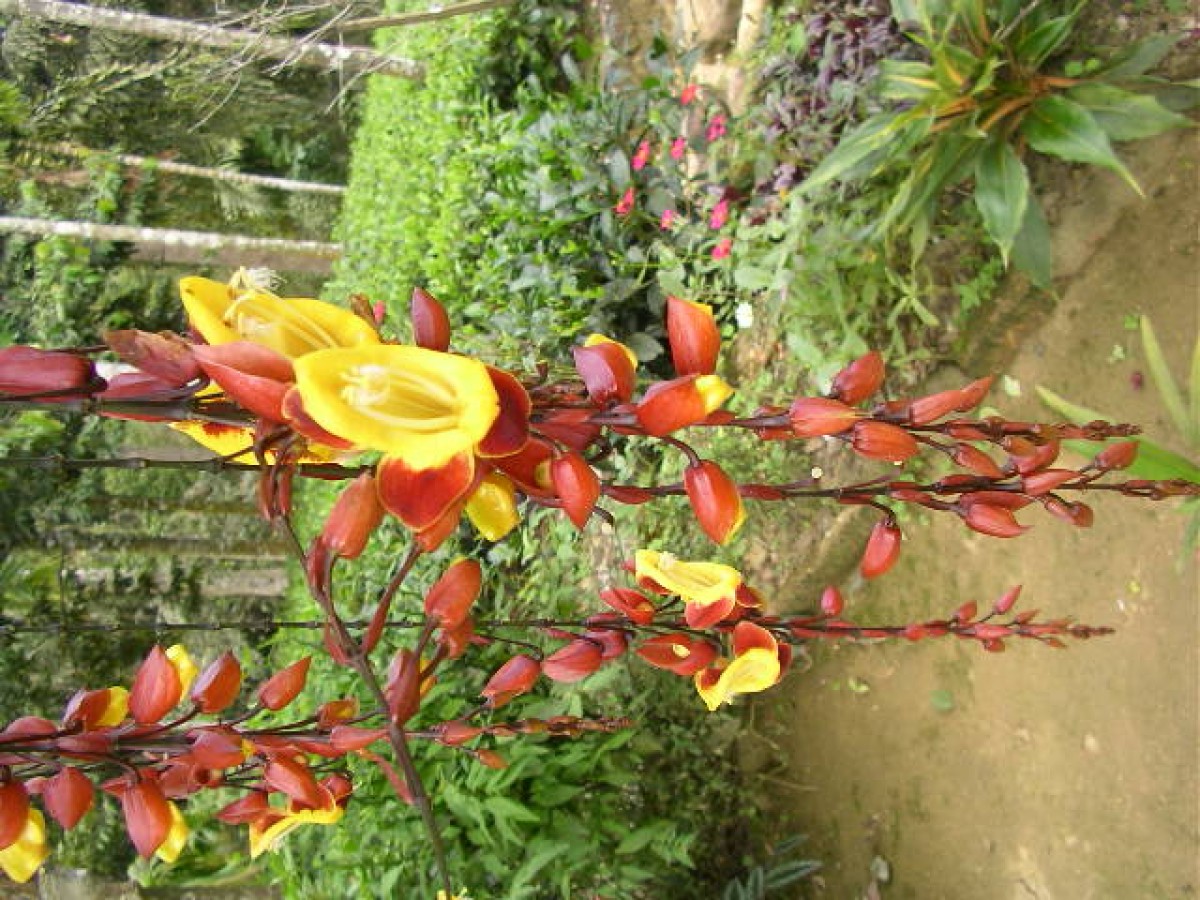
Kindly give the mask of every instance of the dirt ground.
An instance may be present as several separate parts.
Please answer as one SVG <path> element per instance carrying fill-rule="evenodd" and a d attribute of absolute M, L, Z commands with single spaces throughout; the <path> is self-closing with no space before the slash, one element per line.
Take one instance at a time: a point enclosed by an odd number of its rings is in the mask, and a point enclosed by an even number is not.
<path fill-rule="evenodd" d="M 1117 635 L 1061 651 L 1020 644 L 999 655 L 949 641 L 848 646 L 817 653 L 812 670 L 787 681 L 762 733 L 779 762 L 775 813 L 792 818 L 794 832 L 807 834 L 809 854 L 827 861 L 822 881 L 810 894 L 829 898 L 889 897 L 925 900 L 1111 900 L 1197 897 L 1200 847 L 1197 560 L 1182 553 L 1183 517 L 1165 506 L 1097 497 L 1095 527 L 1080 531 L 1032 510 L 1021 516 L 1034 530 L 1013 542 L 970 534 L 955 520 L 915 524 L 896 570 L 877 582 L 848 584 L 848 614 L 861 622 L 886 622 L 946 614 L 967 598 L 987 604 L 1013 584 L 1024 584 L 1023 605 L 1118 628 Z M 1059 190 L 1055 241 L 1062 270 L 1072 273 L 1058 284 L 1062 296 L 1051 318 L 1023 341 L 1007 370 L 1016 398 L 995 390 L 991 402 L 1009 414 L 1048 418 L 1032 396 L 1036 383 L 1120 419 L 1144 423 L 1148 433 L 1181 450 L 1151 386 L 1135 386 L 1145 367 L 1137 334 L 1127 328 L 1127 316 L 1143 312 L 1154 320 L 1177 379 L 1185 377 L 1200 310 L 1198 147 L 1195 136 L 1176 133 L 1126 153 L 1149 198 L 1142 202 L 1114 178 L 1090 172 L 1069 177 Z M 1007 333 L 1000 322 L 995 342 L 1003 346 Z"/>

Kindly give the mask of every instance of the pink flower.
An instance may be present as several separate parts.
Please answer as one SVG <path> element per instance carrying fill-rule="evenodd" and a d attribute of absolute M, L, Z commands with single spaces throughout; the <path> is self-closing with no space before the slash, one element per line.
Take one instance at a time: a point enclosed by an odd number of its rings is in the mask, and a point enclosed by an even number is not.
<path fill-rule="evenodd" d="M 692 103 L 696 98 L 699 90 L 698 85 L 692 83 L 685 86 L 680 93 L 679 100 L 680 104 L 686 106 Z"/>
<path fill-rule="evenodd" d="M 726 237 L 718 241 L 711 251 L 711 255 L 714 260 L 724 259 L 730 255 L 732 246 L 732 238 Z"/>
<path fill-rule="evenodd" d="M 683 158 L 686 151 L 687 143 L 685 137 L 676 137 L 672 143 L 670 150 L 670 155 L 672 159 L 677 161 Z"/>
<path fill-rule="evenodd" d="M 660 220 L 660 228 L 665 231 L 671 230 L 674 224 L 677 213 L 672 209 L 668 208 L 662 212 Z"/>
<path fill-rule="evenodd" d="M 727 131 L 727 121 L 725 116 L 721 114 L 716 114 L 709 121 L 706 132 L 706 137 L 709 142 L 713 142 L 724 136 Z"/>
<path fill-rule="evenodd" d="M 651 147 L 648 140 L 643 140 L 639 145 L 632 159 L 632 168 L 636 171 L 640 171 L 648 164 L 651 154 Z"/>
<path fill-rule="evenodd" d="M 714 230 L 718 230 L 724 226 L 728 220 L 729 203 L 727 199 L 722 199 L 714 207 L 710 215 L 709 226 Z"/>
<path fill-rule="evenodd" d="M 626 216 L 634 209 L 634 188 L 629 187 L 618 202 L 614 207 L 614 210 L 618 216 Z"/>

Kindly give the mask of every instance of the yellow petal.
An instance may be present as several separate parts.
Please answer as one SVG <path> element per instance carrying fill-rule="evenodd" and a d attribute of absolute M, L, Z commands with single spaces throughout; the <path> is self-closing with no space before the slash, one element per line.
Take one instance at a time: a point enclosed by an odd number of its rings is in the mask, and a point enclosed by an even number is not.
<path fill-rule="evenodd" d="M 778 655 L 764 648 L 752 648 L 736 658 L 723 670 L 715 683 L 706 687 L 701 678 L 702 673 L 697 673 L 693 680 L 698 692 L 710 711 L 714 711 L 723 703 L 730 702 L 735 696 L 763 691 L 774 685 L 779 679 L 781 671 Z"/>
<path fill-rule="evenodd" d="M 176 644 L 168 648 L 165 653 L 178 675 L 182 688 L 182 695 L 186 696 L 199 671 L 197 666 L 186 649 L 182 644 Z"/>
<path fill-rule="evenodd" d="M 633 350 L 626 345 L 620 342 L 598 333 L 593 333 L 586 338 L 584 342 L 584 347 L 589 347 L 604 343 L 614 344 L 622 350 L 632 365 L 636 368 L 638 364 L 638 359 Z"/>
<path fill-rule="evenodd" d="M 696 379 L 695 386 L 702 399 L 706 412 L 711 413 L 720 408 L 729 397 L 733 395 L 734 391 L 732 387 L 720 377 L 716 375 L 702 375 Z"/>
<path fill-rule="evenodd" d="M 680 560 L 668 553 L 651 550 L 638 550 L 635 555 L 635 573 L 638 578 L 648 578 L 669 591 L 678 595 L 686 602 L 705 606 L 733 596 L 742 582 L 742 576 L 736 569 L 722 564 L 706 562 L 691 562 Z"/>
<path fill-rule="evenodd" d="M 171 817 L 171 825 L 167 837 L 155 852 L 157 857 L 168 864 L 172 864 L 177 860 L 185 845 L 189 834 L 189 829 L 181 812 L 175 803 L 169 802 Z"/>
<path fill-rule="evenodd" d="M 108 700 L 104 711 L 95 723 L 96 727 L 113 727 L 121 723 L 128 714 L 128 701 L 129 693 L 126 688 L 118 686 L 108 688 Z"/>
<path fill-rule="evenodd" d="M 27 883 L 38 870 L 49 854 L 46 838 L 44 817 L 39 810 L 31 808 L 28 813 L 24 828 L 14 843 L 0 851 L 0 867 L 9 878 L 18 883 Z"/>
<path fill-rule="evenodd" d="M 265 852 L 275 850 L 286 835 L 304 824 L 333 824 L 341 820 L 344 810 L 334 803 L 329 809 L 303 810 L 286 814 L 265 829 L 259 828 L 257 823 L 251 823 L 249 833 L 249 843 L 251 859 L 256 858 Z"/>
<path fill-rule="evenodd" d="M 411 346 L 382 345 L 318 351 L 295 360 L 296 382 L 306 412 L 324 429 L 361 447 L 377 450 L 400 458 L 410 469 L 421 471 L 443 465 L 460 452 L 473 451 L 499 415 L 499 400 L 485 365 L 473 359 Z"/>
<path fill-rule="evenodd" d="M 468 518 L 483 537 L 490 541 L 498 541 L 508 534 L 519 523 L 519 516 L 516 505 L 514 485 L 506 476 L 498 473 L 491 473 L 483 480 L 467 502 L 465 509 Z"/>

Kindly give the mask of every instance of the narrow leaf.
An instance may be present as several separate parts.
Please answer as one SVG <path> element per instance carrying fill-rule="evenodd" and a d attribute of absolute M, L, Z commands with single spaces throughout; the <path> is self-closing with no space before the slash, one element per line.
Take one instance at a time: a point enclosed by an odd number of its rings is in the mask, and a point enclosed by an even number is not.
<path fill-rule="evenodd" d="M 1115 54 L 1099 71 L 1109 82 L 1136 78 L 1143 75 L 1161 62 L 1180 39 L 1181 34 L 1157 34 L 1136 43 Z"/>
<path fill-rule="evenodd" d="M 1194 440 L 1194 436 L 1183 395 L 1171 373 L 1150 319 L 1143 315 L 1140 319 L 1141 337 L 1148 367 L 1153 382 L 1174 425 L 1189 444 Z"/>
<path fill-rule="evenodd" d="M 1115 171 L 1140 195 L 1145 196 L 1133 176 L 1115 154 L 1104 131 L 1089 111 L 1079 104 L 1060 96 L 1048 95 L 1040 98 L 1032 104 L 1021 126 L 1021 131 L 1033 149 L 1068 161 L 1092 164 Z"/>
<path fill-rule="evenodd" d="M 990 141 L 976 160 L 975 175 L 976 183 L 975 200 L 989 235 L 999 247 L 1006 266 L 1014 240 L 1022 227 L 1029 198 L 1029 183 L 1025 167 L 1007 140 L 997 138 Z"/>
<path fill-rule="evenodd" d="M 1015 267 L 1026 274 L 1035 286 L 1049 290 L 1052 282 L 1052 243 L 1048 225 L 1040 204 L 1035 197 L 1029 197 L 1020 229 L 1015 237 L 1012 248 L 1012 260 Z"/>

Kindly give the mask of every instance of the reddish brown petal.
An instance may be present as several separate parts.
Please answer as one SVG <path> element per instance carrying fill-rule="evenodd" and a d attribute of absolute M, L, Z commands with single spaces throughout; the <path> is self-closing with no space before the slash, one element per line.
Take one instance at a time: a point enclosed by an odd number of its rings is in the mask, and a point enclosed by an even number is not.
<path fill-rule="evenodd" d="M 1028 496 L 1022 493 L 1002 491 L 974 491 L 960 496 L 960 503 L 965 507 L 980 503 L 1015 511 L 1023 509 L 1034 501 Z"/>
<path fill-rule="evenodd" d="M 419 709 L 421 696 L 420 688 L 421 676 L 420 660 L 410 648 L 403 648 L 396 653 L 389 668 L 385 692 L 392 719 L 397 725 L 402 725 L 414 716 Z"/>
<path fill-rule="evenodd" d="M 56 351 L 48 351 L 26 346 L 14 346 L 0 349 L 0 392 L 19 395 L 68 390 L 87 387 L 95 381 L 95 374 L 91 362 L 85 358 L 68 353 Z M 103 386 L 103 382 L 96 382 L 97 387 Z"/>
<path fill-rule="evenodd" d="M 47 811 L 66 831 L 72 829 L 93 805 L 95 790 L 93 784 L 78 768 L 66 766 L 45 782 L 42 792 L 43 803 Z"/>
<path fill-rule="evenodd" d="M 795 399 L 789 410 L 793 436 L 805 438 L 839 434 L 851 428 L 862 415 L 859 411 L 838 400 L 816 397 L 808 397 Z"/>
<path fill-rule="evenodd" d="M 419 287 L 414 287 L 410 302 L 410 314 L 412 322 L 414 342 L 417 346 L 436 351 L 445 352 L 449 348 L 451 337 L 450 321 L 445 309 L 431 294 Z"/>
<path fill-rule="evenodd" d="M 462 720 L 444 722 L 438 729 L 438 741 L 447 746 L 459 746 L 476 737 L 482 733 L 482 729 L 472 725 Z"/>
<path fill-rule="evenodd" d="M 297 803 L 310 808 L 322 808 L 325 795 L 307 765 L 285 756 L 277 756 L 269 761 L 263 770 L 263 780 L 270 787 L 285 794 Z"/>
<path fill-rule="evenodd" d="M 1019 524 L 1011 511 L 1005 508 L 983 503 L 974 503 L 967 507 L 963 514 L 964 522 L 973 530 L 986 535 L 1002 538 L 1014 538 L 1029 530 Z"/>
<path fill-rule="evenodd" d="M 373 474 L 365 471 L 355 479 L 339 496 L 328 516 L 321 537 L 327 548 L 336 556 L 347 559 L 357 558 L 364 550 L 371 535 L 381 522 L 384 514 L 384 509 L 379 499 Z"/>
<path fill-rule="evenodd" d="M 137 724 L 147 724 L 157 722 L 180 701 L 182 693 L 182 685 L 177 671 L 161 648 L 156 645 L 138 669 L 129 694 L 129 710 Z"/>
<path fill-rule="evenodd" d="M 536 425 L 536 430 L 551 440 L 579 452 L 583 451 L 594 442 L 601 432 L 600 426 L 591 423 L 592 410 L 584 409 L 561 409 L 545 414 Z"/>
<path fill-rule="evenodd" d="M 602 660 L 607 661 L 621 656 L 627 649 L 628 641 L 623 631 L 609 628 L 593 628 L 584 633 L 584 638 L 592 641 L 600 646 L 602 654 Z M 596 617 L 592 617 L 588 623 L 595 621 Z M 616 615 L 611 618 L 617 619 Z"/>
<path fill-rule="evenodd" d="M 260 791 L 251 791 L 243 797 L 226 805 L 215 813 L 215 817 L 222 822 L 233 825 L 248 824 L 257 820 L 270 811 L 270 807 L 267 800 L 266 794 Z"/>
<path fill-rule="evenodd" d="M 415 471 L 398 457 L 385 458 L 379 465 L 377 476 L 379 498 L 385 509 L 414 530 L 421 531 L 435 525 L 457 502 L 468 494 L 476 483 L 476 465 L 473 453 L 465 452 L 457 455 L 441 467 Z"/>
<path fill-rule="evenodd" d="M 894 564 L 898 558 L 901 546 L 901 531 L 889 517 L 876 522 L 869 537 L 860 566 L 860 572 L 864 578 L 876 578 L 886 573 Z"/>
<path fill-rule="evenodd" d="M 885 375 L 885 370 L 882 355 L 877 351 L 871 351 L 858 359 L 839 372 L 833 379 L 831 393 L 834 398 L 850 405 L 857 405 L 874 395 L 881 388 Z"/>
<path fill-rule="evenodd" d="M 876 421 L 862 421 L 854 427 L 851 443 L 855 451 L 865 457 L 893 462 L 903 462 L 917 454 L 918 445 L 914 437 L 908 432 L 896 426 Z"/>
<path fill-rule="evenodd" d="M 632 362 L 622 346 L 615 342 L 605 341 L 588 346 L 577 346 L 572 348 L 576 368 L 591 399 L 597 404 L 603 406 L 613 402 L 628 402 L 632 397 L 636 381 L 636 372 Z"/>
<path fill-rule="evenodd" d="M 260 686 L 257 693 L 259 702 L 263 707 L 272 710 L 282 709 L 292 702 L 304 687 L 311 660 L 311 656 L 306 656 L 276 673 Z"/>
<path fill-rule="evenodd" d="M 16 842 L 25 828 L 30 806 L 28 794 L 24 785 L 21 781 L 14 779 L 0 784 L 0 850 L 7 848 Z"/>
<path fill-rule="evenodd" d="M 317 714 L 318 726 L 322 729 L 329 729 L 335 725 L 350 720 L 358 714 L 358 702 L 351 697 L 327 702 L 320 707 Z"/>
<path fill-rule="evenodd" d="M 228 707 L 236 698 L 241 685 L 242 671 L 238 661 L 231 652 L 226 651 L 202 671 L 196 678 L 191 691 L 191 698 L 204 713 L 219 713 Z"/>
<path fill-rule="evenodd" d="M 119 795 L 127 831 L 136 850 L 143 858 L 150 858 L 167 837 L 171 826 L 170 804 L 157 782 L 144 778 L 126 787 Z"/>
<path fill-rule="evenodd" d="M 770 631 L 757 624 L 747 621 L 742 621 L 735 626 L 733 632 L 733 649 L 735 656 L 740 656 L 752 649 L 766 649 L 775 654 L 778 646 L 777 640 Z"/>
<path fill-rule="evenodd" d="M 125 362 L 173 387 L 177 387 L 198 379 L 201 375 L 201 368 L 191 351 L 191 345 L 177 335 L 168 333 L 158 334 L 133 329 L 104 331 L 103 340 Z"/>
<path fill-rule="evenodd" d="M 564 511 L 576 528 L 582 529 L 588 520 L 600 494 L 600 482 L 595 472 L 582 456 L 573 451 L 569 451 L 552 460 L 550 467 L 550 473 L 555 492 L 561 498 Z"/>
<path fill-rule="evenodd" d="M 90 730 L 103 715 L 108 707 L 110 694 L 108 688 L 90 691 L 80 690 L 71 698 L 63 712 L 62 720 L 64 727 L 78 725 L 84 730 Z"/>
<path fill-rule="evenodd" d="M 542 670 L 549 679 L 562 683 L 572 683 L 583 679 L 595 672 L 601 664 L 603 655 L 601 647 L 589 640 L 579 639 L 571 642 L 545 659 L 542 665 Z"/>
<path fill-rule="evenodd" d="M 960 390 L 960 403 L 955 409 L 960 412 L 967 412 L 976 407 L 986 396 L 989 391 L 994 380 L 994 376 L 987 376 L 970 383 Z"/>
<path fill-rule="evenodd" d="M 738 487 L 717 463 L 710 461 L 702 461 L 697 465 L 686 467 L 684 474 L 684 484 L 686 492 L 700 526 L 707 536 L 717 544 L 724 545 L 738 532 L 746 516 Z"/>
<path fill-rule="evenodd" d="M 210 769 L 225 769 L 242 763 L 246 755 L 242 746 L 241 738 L 235 734 L 224 730 L 213 728 L 205 728 L 193 734 L 191 756 L 200 766 Z"/>
<path fill-rule="evenodd" d="M 509 477 L 520 492 L 538 497 L 545 497 L 552 495 L 552 484 L 549 473 L 550 460 L 553 455 L 553 449 L 549 443 L 539 438 L 531 438 L 519 452 L 513 455 L 491 460 L 492 464 Z"/>
<path fill-rule="evenodd" d="M 450 566 L 430 589 L 425 598 L 424 605 L 425 614 L 444 628 L 453 629 L 467 618 L 472 605 L 480 594 L 482 575 L 478 562 L 468 559 L 459 559 Z"/>
<path fill-rule="evenodd" d="M 951 390 L 937 393 L 923 397 L 913 401 L 910 406 L 908 412 L 909 421 L 915 425 L 924 425 L 933 422 L 954 411 L 962 409 L 965 399 L 961 390 Z"/>
<path fill-rule="evenodd" d="M 330 743 L 333 748 L 343 753 L 359 750 L 387 736 L 387 729 L 382 728 L 368 729 L 349 726 L 335 726 L 330 733 Z"/>
<path fill-rule="evenodd" d="M 709 415 L 702 396 L 695 384 L 700 376 L 688 375 L 670 381 L 658 382 L 650 387 L 636 407 L 636 416 L 646 433 L 660 438 L 677 430 L 703 421 Z"/>
<path fill-rule="evenodd" d="M 639 592 L 631 589 L 621 588 L 613 588 L 601 591 L 600 596 L 602 600 L 615 610 L 636 624 L 647 625 L 653 620 L 656 611 L 654 605 L 643 595 Z"/>
<path fill-rule="evenodd" d="M 479 455 L 487 457 L 506 457 L 519 452 L 529 440 L 529 423 L 532 405 L 529 395 L 520 381 L 511 374 L 489 366 L 487 370 L 499 399 L 499 415 L 476 449 Z"/>
<path fill-rule="evenodd" d="M 688 301 L 672 296 L 667 297 L 667 333 L 674 366 L 678 376 L 713 374 L 720 348 L 720 335 L 710 308 L 704 305 Z"/>
<path fill-rule="evenodd" d="M 1133 463 L 1137 456 L 1139 446 L 1136 441 L 1123 441 L 1108 446 L 1095 456 L 1092 463 L 1096 468 L 1106 471 L 1126 468 Z"/>
<path fill-rule="evenodd" d="M 729 596 L 712 603 L 703 605 L 691 603 L 686 603 L 684 609 L 684 618 L 688 625 L 695 629 L 706 629 L 727 619 L 734 612 L 737 605 L 735 596 Z"/>
<path fill-rule="evenodd" d="M 1026 476 L 1021 479 L 1023 492 L 1031 496 L 1041 496 L 1050 492 L 1061 486 L 1078 478 L 1080 474 L 1074 470 L 1058 469 L 1043 469 Z"/>
<path fill-rule="evenodd" d="M 541 671 L 541 665 L 531 657 L 524 655 L 516 655 L 501 666 L 491 677 L 479 695 L 486 699 L 492 708 L 499 708 L 515 697 L 526 692 L 534 685 Z"/>

